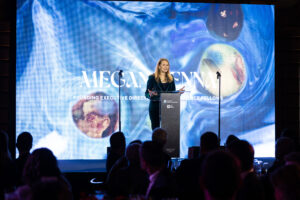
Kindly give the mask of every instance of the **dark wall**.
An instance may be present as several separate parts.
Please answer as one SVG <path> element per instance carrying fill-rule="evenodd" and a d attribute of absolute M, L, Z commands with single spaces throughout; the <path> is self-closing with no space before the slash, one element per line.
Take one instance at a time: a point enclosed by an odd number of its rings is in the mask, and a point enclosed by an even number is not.
<path fill-rule="evenodd" d="M 15 69 L 15 27 L 15 10 L 16 4 L 14 0 L 9 1 L 7 0 L 0 0 L 0 129 L 8 132 L 9 138 L 9 145 L 12 155 L 15 155 L 15 132 L 14 125 L 11 123 L 14 121 L 15 89 L 12 77 L 14 77 L 13 72 Z"/>
<path fill-rule="evenodd" d="M 276 76 L 276 136 L 278 137 L 281 131 L 287 128 L 291 130 L 296 141 L 299 143 L 299 116 L 300 68 L 300 9 L 300 3 L 298 0 L 262 1 L 236 1 L 232 0 L 222 2 L 241 3 L 275 3 L 275 12 L 276 28 L 275 32 L 276 42 L 276 48 L 275 53 L 276 60 L 275 64 Z M 14 1 L 0 0 L 0 128 L 9 132 L 10 138 L 10 147 L 14 156 L 14 143 L 15 139 L 14 132 L 14 111 L 15 87 L 14 83 L 15 49 L 15 11 L 16 5 Z M 216 3 L 221 1 L 212 1 Z"/>
<path fill-rule="evenodd" d="M 276 89 L 276 136 L 278 137 L 282 130 L 287 128 L 291 130 L 295 139 L 299 143 L 299 105 L 300 97 L 299 99 L 300 83 L 300 38 L 300 1 L 296 0 L 287 0 L 289 1 L 281 0 L 276 6 L 275 18 L 276 22 L 275 34 L 275 63 L 276 81 L 275 85 Z"/>

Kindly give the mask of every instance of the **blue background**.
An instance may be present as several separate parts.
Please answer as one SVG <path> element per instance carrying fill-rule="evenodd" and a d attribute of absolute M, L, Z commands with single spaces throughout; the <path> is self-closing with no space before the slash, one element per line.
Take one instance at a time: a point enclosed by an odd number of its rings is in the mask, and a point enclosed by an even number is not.
<path fill-rule="evenodd" d="M 227 41 L 218 37 L 207 30 L 206 23 L 209 10 L 213 4 L 205 3 L 137 2 L 111 2 L 66 0 L 62 1 L 46 0 L 33 0 L 23 1 L 19 0 L 17 4 L 17 21 L 16 108 L 16 129 L 17 135 L 23 131 L 31 132 L 34 139 L 34 148 L 46 146 L 51 149 L 59 159 L 102 159 L 106 157 L 106 148 L 109 144 L 109 137 L 97 139 L 87 137 L 76 126 L 72 118 L 72 107 L 81 97 L 100 90 L 112 96 L 118 96 L 118 88 L 112 85 L 111 77 L 107 75 L 103 87 L 85 87 L 82 76 L 82 71 L 86 71 L 91 78 L 92 71 L 107 71 L 111 74 L 121 68 L 124 72 L 124 80 L 127 84 L 122 87 L 122 95 L 144 97 L 147 76 L 154 72 L 157 60 L 162 57 L 168 58 L 170 62 L 170 70 L 175 74 L 177 90 L 188 83 L 180 74 L 198 71 L 201 56 L 211 44 L 226 44 L 238 50 L 244 58 L 247 75 L 246 83 L 239 92 L 222 100 L 221 143 L 225 142 L 227 135 L 234 134 L 253 143 L 257 157 L 274 157 L 275 128 L 274 71 L 274 7 L 270 5 L 241 5 L 243 13 L 243 27 L 237 39 Z M 181 103 L 181 157 L 187 157 L 187 147 L 199 145 L 200 135 L 206 131 L 218 131 L 218 99 L 207 101 L 189 100 Z M 125 134 L 127 143 L 135 139 L 147 140 L 151 139 L 150 121 L 148 115 L 148 100 L 122 100 L 122 130 Z M 195 87 L 187 87 L 186 96 L 210 96 L 202 90 L 203 85 L 196 83 Z M 133 85 L 132 73 L 136 79 L 137 85 Z"/>

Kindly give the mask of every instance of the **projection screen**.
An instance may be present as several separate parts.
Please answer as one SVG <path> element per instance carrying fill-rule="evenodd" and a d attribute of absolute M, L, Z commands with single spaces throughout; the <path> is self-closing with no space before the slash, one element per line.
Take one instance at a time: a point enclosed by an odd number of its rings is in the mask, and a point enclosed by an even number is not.
<path fill-rule="evenodd" d="M 170 70 L 174 77 L 177 90 L 185 85 L 186 92 L 181 95 L 180 128 L 180 157 L 187 157 L 189 146 L 199 146 L 200 136 L 207 131 L 218 132 L 218 96 L 219 84 L 216 73 L 221 72 L 221 145 L 225 142 L 228 135 L 233 134 L 248 141 L 255 147 L 255 157 L 274 157 L 275 130 L 274 15 L 274 5 L 161 2 L 74 0 L 55 1 L 48 0 L 17 0 L 16 52 L 16 135 L 28 130 L 33 136 L 33 149 L 44 147 L 50 148 L 58 159 L 70 160 L 77 159 L 105 159 L 110 136 L 114 132 L 118 130 L 119 119 L 118 72 L 123 69 L 123 76 L 120 81 L 122 130 L 125 135 L 127 144 L 135 139 L 151 140 L 151 126 L 148 112 L 149 100 L 145 96 L 147 77 L 154 72 L 157 61 L 161 58 L 167 58 L 170 63 Z"/>

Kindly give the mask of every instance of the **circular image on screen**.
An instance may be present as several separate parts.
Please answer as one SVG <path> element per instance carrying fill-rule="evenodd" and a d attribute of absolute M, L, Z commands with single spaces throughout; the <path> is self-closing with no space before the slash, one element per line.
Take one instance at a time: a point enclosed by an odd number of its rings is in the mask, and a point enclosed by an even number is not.
<path fill-rule="evenodd" d="M 209 11 L 207 18 L 206 25 L 208 30 L 211 35 L 218 39 L 222 41 L 231 41 L 236 40 L 239 36 L 242 30 L 244 21 L 244 16 L 242 8 L 242 6 L 237 4 L 212 4 Z"/>
<path fill-rule="evenodd" d="M 246 82 L 246 78 L 247 76 L 246 72 L 246 68 L 244 60 L 240 52 L 234 48 L 228 45 L 224 44 L 215 44 L 208 47 L 205 51 L 201 59 L 199 66 L 199 72 L 205 88 L 209 93 L 215 96 L 219 96 L 219 81 L 216 74 L 219 71 L 221 75 L 221 96 L 226 97 L 230 96 L 238 92 L 242 89 Z"/>
<path fill-rule="evenodd" d="M 89 95 L 84 99 L 79 100 L 72 108 L 72 112 L 73 120 L 76 125 L 80 131 L 89 137 L 94 138 L 103 138 L 111 135 L 118 127 L 118 107 L 116 101 L 112 97 L 108 95 L 103 92 L 96 92 Z"/>

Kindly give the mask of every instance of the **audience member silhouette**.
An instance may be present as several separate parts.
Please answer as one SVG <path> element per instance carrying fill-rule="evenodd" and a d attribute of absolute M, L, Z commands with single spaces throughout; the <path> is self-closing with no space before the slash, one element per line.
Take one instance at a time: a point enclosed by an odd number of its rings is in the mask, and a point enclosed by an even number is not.
<path fill-rule="evenodd" d="M 53 155 L 52 151 L 46 148 L 41 148 L 33 151 L 33 152 L 28 158 L 24 168 L 23 174 L 24 182 L 29 185 L 31 185 L 37 181 L 39 181 L 43 177 L 58 177 L 62 176 L 57 164 L 57 160 L 55 156 Z"/>
<path fill-rule="evenodd" d="M 142 144 L 142 141 L 138 139 L 136 140 L 134 140 L 129 143 L 129 145 L 134 143 L 141 144 Z"/>
<path fill-rule="evenodd" d="M 298 132 L 288 128 L 286 128 L 282 130 L 280 136 L 281 137 L 286 137 L 291 138 L 294 142 L 295 148 L 294 146 L 295 150 L 296 151 L 300 152 L 300 149 L 299 136 L 298 137 L 299 133 Z"/>
<path fill-rule="evenodd" d="M 192 146 L 188 148 L 188 159 L 194 159 L 199 157 L 200 155 L 200 146 Z"/>
<path fill-rule="evenodd" d="M 264 190 L 263 186 L 256 174 L 254 170 L 253 161 L 254 163 L 254 149 L 252 145 L 248 142 L 244 140 L 235 140 L 229 144 L 228 148 L 231 153 L 237 157 L 240 162 L 241 166 L 241 174 L 242 184 L 237 196 L 236 200 L 261 200 L 265 199 Z"/>
<path fill-rule="evenodd" d="M 33 151 L 29 156 L 25 164 L 23 172 L 23 180 L 25 184 L 21 186 L 13 193 L 9 194 L 7 200 L 16 200 L 14 199 L 22 200 L 45 199 L 63 199 L 63 198 L 67 200 L 72 199 L 72 193 L 71 186 L 62 174 L 58 167 L 56 158 L 53 154 L 52 151 L 46 148 L 41 148 Z"/>
<path fill-rule="evenodd" d="M 164 156 L 164 162 L 166 166 L 167 167 L 171 168 L 171 164 L 168 163 L 171 163 L 171 158 L 167 152 L 166 154 L 165 147 L 165 146 L 167 142 L 167 133 L 165 129 L 157 127 L 157 128 L 154 129 L 152 133 L 152 141 L 160 145 L 163 150 Z"/>
<path fill-rule="evenodd" d="M 214 132 L 205 132 L 205 133 L 201 135 L 200 142 L 200 155 L 205 155 L 205 154 L 215 150 L 219 148 L 220 146 L 219 142 L 219 138 L 217 136 Z"/>
<path fill-rule="evenodd" d="M 284 159 L 285 161 L 285 165 L 289 165 L 292 164 L 299 165 L 300 167 L 300 152 L 292 152 L 290 153 L 286 155 L 285 155 Z"/>
<path fill-rule="evenodd" d="M 295 141 L 297 141 L 298 137 L 298 136 L 297 132 L 292 130 L 288 128 L 286 128 L 282 130 L 280 134 L 280 137 L 286 137 L 290 138 Z M 299 150 L 298 148 L 297 150 Z"/>
<path fill-rule="evenodd" d="M 126 150 L 126 154 L 125 155 L 128 161 L 128 166 L 123 168 L 116 172 L 115 176 L 110 176 L 107 181 L 108 185 L 108 192 L 109 196 L 114 198 L 119 197 L 129 197 L 129 195 L 145 195 L 147 187 L 149 182 L 148 175 L 145 171 L 141 169 L 140 164 L 139 149 L 142 144 L 134 143 L 128 146 Z"/>
<path fill-rule="evenodd" d="M 152 141 L 153 141 L 159 144 L 163 147 L 164 147 L 167 141 L 167 133 L 165 129 L 161 128 L 157 127 L 159 128 L 155 128 L 152 133 Z"/>
<path fill-rule="evenodd" d="M 234 156 L 228 152 L 222 151 L 216 151 L 207 155 L 203 163 L 201 181 L 203 187 L 206 200 L 230 200 L 234 199 L 239 188 L 241 180 L 240 179 L 240 169 L 238 160 Z"/>
<path fill-rule="evenodd" d="M 112 134 L 110 138 L 110 149 L 108 153 L 106 163 L 106 167 L 107 173 L 109 173 L 112 167 L 118 159 L 119 160 L 121 157 L 126 158 L 124 157 L 126 145 L 125 137 L 123 133 L 124 132 L 116 132 Z"/>
<path fill-rule="evenodd" d="M 61 181 L 56 177 L 45 177 L 33 184 L 32 189 L 32 195 L 31 200 L 72 200 L 72 194 L 69 189 L 68 186 Z"/>
<path fill-rule="evenodd" d="M 32 200 L 32 194 L 31 187 L 27 185 L 21 185 L 23 186 L 19 186 L 15 191 L 11 193 L 7 193 L 5 196 L 5 200 Z"/>
<path fill-rule="evenodd" d="M 270 168 L 268 170 L 266 175 L 261 176 L 261 180 L 263 184 L 266 199 L 270 200 L 274 200 L 275 198 L 275 193 L 274 189 L 270 180 L 270 174 L 276 170 L 278 168 L 279 168 L 285 164 L 285 160 L 284 159 L 286 155 L 295 150 L 295 148 L 293 140 L 287 137 L 279 137 L 276 142 L 275 149 L 275 160 Z"/>
<path fill-rule="evenodd" d="M 22 180 L 22 173 L 26 162 L 30 154 L 30 150 L 32 147 L 32 143 L 33 139 L 31 134 L 28 132 L 23 132 L 18 136 L 16 146 L 19 152 L 19 156 L 16 160 L 17 176 L 17 185 L 21 185 L 22 183 L 21 178 Z"/>
<path fill-rule="evenodd" d="M 238 139 L 234 134 L 228 136 L 225 144 L 229 152 L 219 150 L 219 139 L 215 133 L 209 132 L 202 134 L 200 139 L 199 156 L 195 158 L 183 160 L 177 170 L 172 173 L 167 167 L 167 160 L 171 159 L 164 151 L 164 147 L 167 141 L 167 132 L 161 128 L 155 128 L 152 134 L 152 141 L 147 141 L 143 143 L 139 140 L 132 141 L 125 150 L 126 143 L 124 134 L 120 132 L 113 133 L 110 139 L 110 149 L 108 153 L 106 166 L 108 174 L 106 182 L 108 198 L 117 199 L 138 195 L 144 195 L 145 199 L 161 199 L 170 198 L 189 199 L 229 200 L 233 199 L 240 200 L 260 199 L 292 200 L 300 199 L 300 152 L 294 152 L 295 148 L 294 141 L 287 137 L 281 137 L 277 140 L 275 150 L 276 160 L 266 176 L 260 177 L 265 181 L 270 179 L 263 187 L 262 183 L 255 173 L 253 165 L 254 155 L 254 148 L 248 141 Z M 58 167 L 56 158 L 50 150 L 46 148 L 37 149 L 30 154 L 30 150 L 32 146 L 32 136 L 27 132 L 23 132 L 18 136 L 16 146 L 19 152 L 19 156 L 15 164 L 12 160 L 8 148 L 8 135 L 0 130 L 0 148 L 1 152 L 0 175 L 0 200 L 4 199 L 4 192 L 7 200 L 37 200 L 41 199 L 48 200 L 68 200 L 73 198 L 70 184 L 64 177 Z M 23 185 L 10 194 L 15 189 L 16 181 L 20 184 L 19 179 L 23 168 Z"/>
<path fill-rule="evenodd" d="M 239 138 L 234 135 L 229 135 L 226 140 L 225 145 L 225 147 L 227 147 L 233 142 L 237 140 L 239 140 Z"/>
<path fill-rule="evenodd" d="M 177 197 L 177 193 L 176 189 L 177 189 L 176 183 L 171 173 L 166 167 L 164 163 L 164 154 L 162 149 L 160 145 L 155 142 L 151 141 L 145 141 L 142 145 L 140 149 L 140 153 L 141 167 L 148 173 L 149 177 L 149 183 L 146 194 L 146 199 L 150 198 L 154 200 L 159 199 Z"/>
<path fill-rule="evenodd" d="M 285 164 L 284 157 L 286 155 L 290 153 L 295 151 L 295 146 L 294 142 L 291 138 L 285 137 L 281 137 L 277 139 L 275 147 L 275 160 L 272 166 L 268 169 L 268 173 L 272 173 L 274 171 L 279 167 L 283 166 Z"/>
<path fill-rule="evenodd" d="M 46 148 L 41 148 L 33 151 L 31 155 L 28 158 L 24 168 L 23 175 L 24 181 L 26 185 L 33 189 L 34 184 L 35 184 L 40 181 L 44 178 L 50 177 L 51 178 L 55 178 L 66 188 L 68 188 L 68 191 L 71 195 L 71 186 L 69 183 L 62 174 L 58 166 L 56 157 L 53 155 L 52 151 Z"/>
<path fill-rule="evenodd" d="M 200 154 L 198 158 L 192 159 L 188 159 L 181 161 L 180 167 L 176 170 L 175 174 L 176 178 L 179 188 L 179 198 L 182 199 L 203 199 L 204 197 L 203 191 L 200 188 L 199 178 L 201 174 L 201 168 L 204 160 L 207 154 L 208 153 L 217 150 L 219 147 L 219 140 L 216 134 L 212 132 L 206 132 L 201 135 L 200 142 Z"/>
<path fill-rule="evenodd" d="M 275 199 L 278 200 L 299 200 L 300 198 L 300 166 L 298 165 L 290 164 L 292 165 L 288 165 L 282 166 L 276 169 L 271 175 L 271 181 L 273 185 L 275 193 Z"/>
<path fill-rule="evenodd" d="M 8 136 L 6 132 L 2 130 L 0 132 L 0 200 L 4 199 L 4 194 L 13 191 L 16 183 L 16 168 L 14 162 L 12 161 L 10 153 L 8 147 Z"/>

